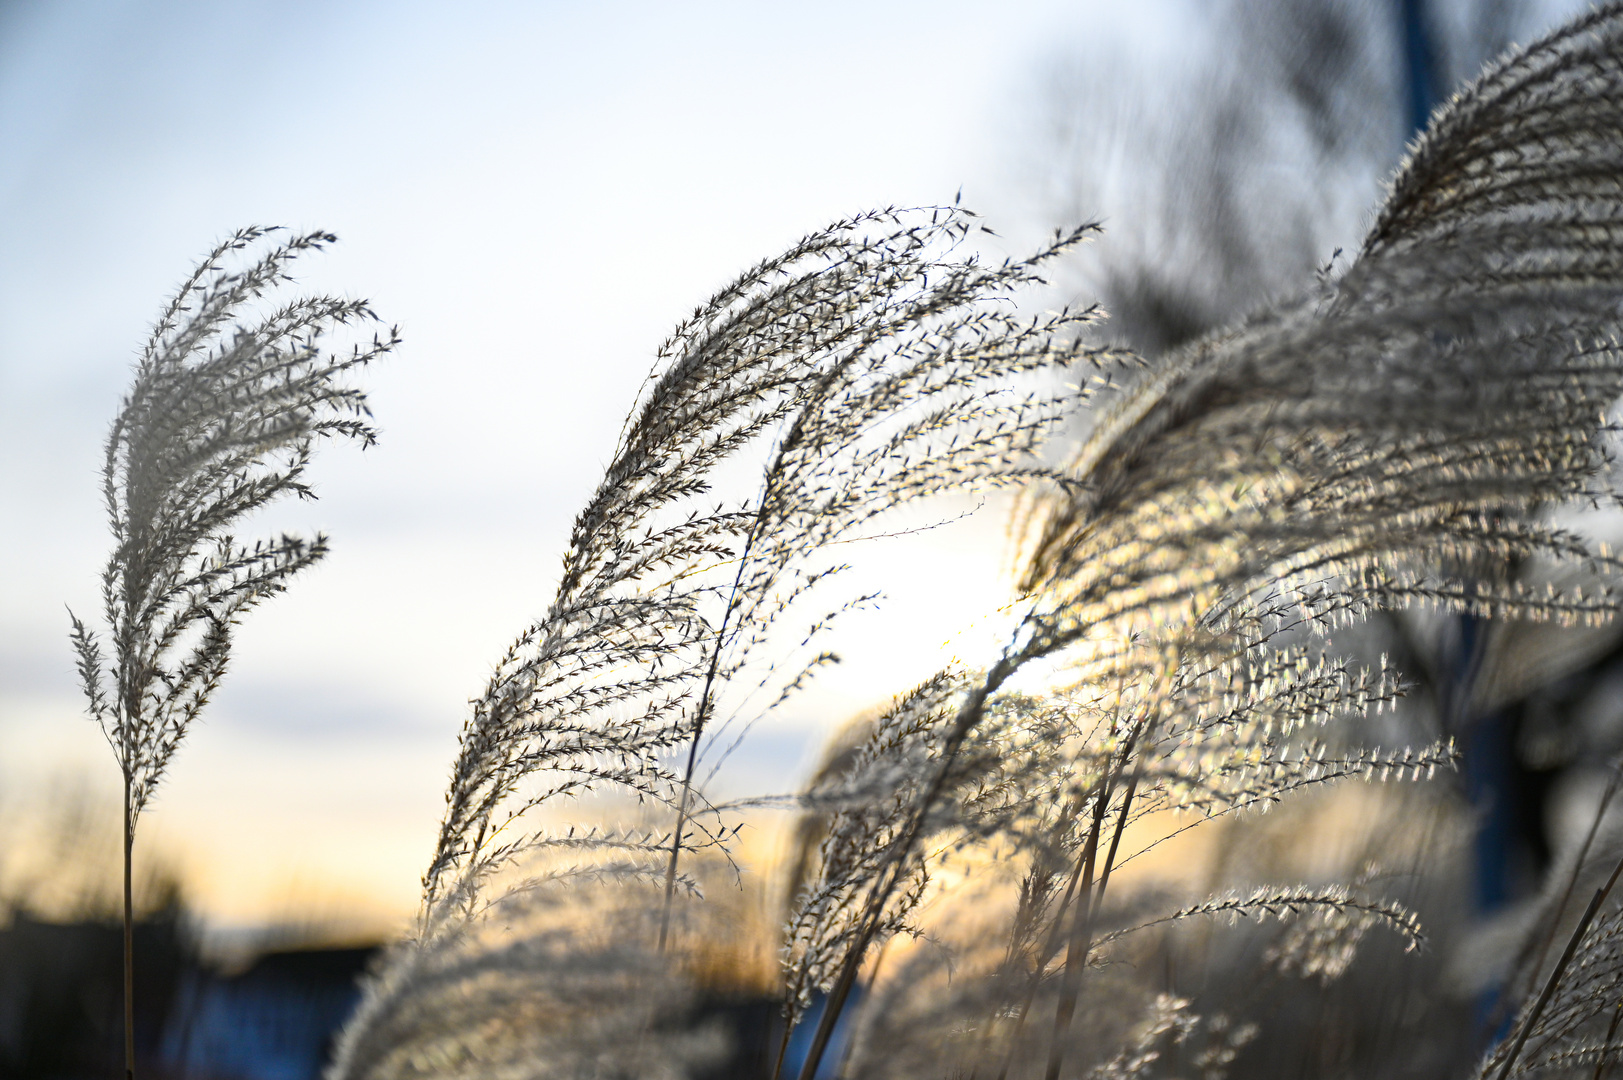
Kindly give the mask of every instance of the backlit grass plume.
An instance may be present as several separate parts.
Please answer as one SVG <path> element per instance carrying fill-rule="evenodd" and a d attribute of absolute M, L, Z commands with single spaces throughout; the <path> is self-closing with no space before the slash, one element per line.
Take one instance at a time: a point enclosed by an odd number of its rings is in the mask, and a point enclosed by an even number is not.
<path fill-rule="evenodd" d="M 507 914 L 570 883 L 659 889 L 662 898 L 628 938 L 665 978 L 683 963 L 667 932 L 686 850 L 725 848 L 730 822 L 706 800 L 695 770 L 716 730 L 780 699 L 822 661 L 813 636 L 782 635 L 783 615 L 835 570 L 827 548 L 905 500 L 970 486 L 1028 482 L 1020 597 L 1007 645 L 981 668 L 946 672 L 898 699 L 807 792 L 808 830 L 790 908 L 776 1074 L 810 1080 L 836 1065 L 845 1075 L 1153 1076 L 1185 1065 L 1215 1079 L 1266 1032 L 1159 992 L 1133 973 L 1134 949 L 1190 921 L 1272 915 L 1317 919 L 1265 955 L 1275 967 L 1333 980 L 1372 926 L 1416 947 L 1422 930 L 1404 904 L 1336 883 L 1270 885 L 1187 902 L 1121 901 L 1107 891 L 1114 872 L 1167 837 L 1134 824 L 1228 816 L 1336 779 L 1418 779 L 1454 763 L 1446 741 L 1382 751 L 1335 735 L 1395 703 L 1402 678 L 1333 647 L 1329 635 L 1379 609 L 1414 605 L 1487 616 L 1598 621 L 1615 610 L 1610 593 L 1529 589 L 1508 566 L 1577 563 L 1595 580 L 1617 579 L 1623 562 L 1553 523 L 1548 511 L 1572 502 L 1611 502 L 1608 412 L 1623 391 L 1623 184 L 1623 7 L 1611 5 L 1497 66 L 1441 111 L 1402 169 L 1359 256 L 1306 295 L 1147 363 L 1075 343 L 1085 313 L 1021 319 L 1001 302 L 1086 229 L 1025 261 L 985 266 L 959 249 L 971 220 L 956 208 L 865 216 L 818 233 L 724 289 L 671 339 L 598 491 L 577 520 L 554 604 L 503 659 L 465 726 L 417 934 L 384 964 L 345 1039 L 333 1078 L 437 1074 L 551 1075 L 606 1056 L 560 1048 L 544 1020 L 513 1033 L 497 1018 L 423 1036 L 396 1022 L 428 998 L 551 992 L 504 960 L 531 929 L 500 948 L 479 944 Z M 1604 918 L 1580 989 L 1562 996 L 1558 970 L 1521 1030 L 1549 1034 L 1523 1061 L 1541 1068 L 1611 1059 L 1590 1040 L 1622 975 Z M 1061 468 L 1037 468 L 1028 455 L 1058 418 L 1056 401 L 1019 390 L 1016 377 L 1081 361 L 1092 413 L 1080 444 Z M 647 831 L 551 830 L 531 818 L 561 798 L 598 790 L 633 793 L 672 825 Z M 1008 914 L 1003 934 L 979 932 L 958 952 L 917 948 L 881 978 L 883 943 L 901 933 L 922 933 L 924 911 Z M 945 865 L 968 850 L 1020 871 L 1002 906 L 982 904 Z M 737 462 L 760 482 L 742 500 L 711 508 L 711 484 Z M 860 1011 L 859 1035 L 828 1062 L 839 1021 Z M 493 1050 L 480 1040 L 495 1030 L 532 1047 Z M 620 999 L 613 1031 L 638 1028 Z"/>
<path fill-rule="evenodd" d="M 135 378 L 107 439 L 102 492 L 115 546 L 101 580 L 105 630 L 98 633 L 74 616 L 72 636 L 89 709 L 114 751 L 124 786 L 126 1067 L 132 1072 L 130 859 L 136 826 L 186 733 L 206 705 L 229 663 L 233 628 L 246 612 L 326 554 L 325 538 L 280 537 L 245 544 L 234 536 L 246 516 L 283 496 L 314 497 L 303 476 L 317 444 L 333 438 L 373 442 L 363 392 L 351 385 L 348 376 L 398 343 L 393 331 L 336 353 L 323 340 L 333 328 L 376 321 L 366 302 L 327 296 L 278 299 L 292 260 L 336 239 L 326 232 L 280 238 L 277 231 L 250 227 L 225 240 L 200 264 L 163 311 L 136 365 Z"/>
<path fill-rule="evenodd" d="M 817 635 L 831 616 L 865 598 L 834 598 L 802 629 L 782 630 L 783 616 L 840 570 L 825 552 L 889 510 L 929 495 L 1009 483 L 1037 465 L 1028 454 L 1063 412 L 1055 394 L 1019 388 L 1022 376 L 1062 370 L 1085 354 L 1072 332 L 1091 312 L 1026 318 L 1009 303 L 1012 291 L 1038 281 L 1039 267 L 1088 235 L 1082 228 L 1024 261 L 982 263 L 965 244 L 974 215 L 947 207 L 869 214 L 835 224 L 746 273 L 697 310 L 659 351 L 659 367 L 627 424 L 602 485 L 576 520 L 557 597 L 502 660 L 464 728 L 437 850 L 427 874 L 418 949 L 476 918 L 511 885 L 486 886 L 518 860 L 554 854 L 573 860 L 606 859 L 618 876 L 658 878 L 666 891 L 656 943 L 666 943 L 683 850 L 723 844 L 728 826 L 705 799 L 695 772 L 714 734 L 772 708 L 833 657 L 816 648 Z M 589 791 L 628 792 L 669 815 L 670 827 L 657 833 L 551 832 L 534 812 Z M 730 502 L 711 492 L 724 466 L 754 489 Z M 749 667 L 768 635 L 779 651 L 762 670 Z M 352 1052 L 338 1075 L 370 1075 L 368 1063 Z"/>
<path fill-rule="evenodd" d="M 1324 292 L 1188 346 L 1157 362 L 1099 417 L 1071 463 L 1067 483 L 1039 509 L 1024 586 L 1034 599 L 1014 641 L 966 695 L 944 737 L 933 786 L 872 886 L 802 1079 L 809 1077 L 868 948 L 888 923 L 889 902 L 913 880 L 908 855 L 923 838 L 933 802 L 949 793 L 954 760 L 1013 674 L 1035 661 L 1058 662 L 1078 685 L 1096 687 L 1118 717 L 1102 729 L 1109 758 L 1091 780 L 1078 773 L 1076 821 L 1083 821 L 1060 940 L 1069 940 L 1045 1072 L 1062 1071 L 1097 907 L 1138 788 L 1156 777 L 1230 801 L 1277 794 L 1315 755 L 1290 756 L 1290 724 L 1267 714 L 1277 702 L 1290 714 L 1374 704 L 1384 697 L 1356 674 L 1329 679 L 1311 658 L 1281 664 L 1272 647 L 1279 635 L 1342 623 L 1375 606 L 1418 602 L 1488 614 L 1603 618 L 1615 607 L 1610 595 L 1532 594 L 1477 570 L 1519 560 L 1579 561 L 1616 573 L 1616 560 L 1539 519 L 1538 510 L 1562 501 L 1611 499 L 1602 479 L 1604 414 L 1623 388 L 1623 368 L 1614 336 L 1623 283 L 1623 207 L 1612 168 L 1623 101 L 1623 20 L 1615 7 L 1584 20 L 1488 75 L 1440 116 L 1401 174 L 1359 260 Z M 1233 755 L 1213 752 L 1213 736 L 1233 745 Z"/>
<path fill-rule="evenodd" d="M 660 350 L 661 367 L 629 421 L 601 487 L 577 519 L 554 604 L 505 656 L 464 729 L 439 845 L 425 881 L 429 912 L 451 897 L 466 898 L 514 856 L 555 841 L 522 821 L 531 810 L 589 790 L 618 789 L 668 807 L 674 817 L 663 874 L 670 882 L 691 829 L 707 830 L 694 770 L 719 708 L 779 615 L 834 572 L 814 556 L 886 511 L 921 496 L 1006 482 L 1060 412 L 1052 396 L 1018 391 L 1012 378 L 1072 362 L 1079 350 L 1054 336 L 1090 316 L 1019 317 L 1005 301 L 1009 291 L 1035 280 L 1037 264 L 1083 238 L 1084 229 L 1028 261 L 986 265 L 959 249 L 973 218 L 957 208 L 872 214 L 837 224 L 752 270 L 700 308 Z M 817 625 L 793 670 L 776 656 L 764 687 L 767 708 L 831 657 L 812 650 Z M 716 506 L 711 476 L 723 463 L 760 477 L 754 494 Z"/>

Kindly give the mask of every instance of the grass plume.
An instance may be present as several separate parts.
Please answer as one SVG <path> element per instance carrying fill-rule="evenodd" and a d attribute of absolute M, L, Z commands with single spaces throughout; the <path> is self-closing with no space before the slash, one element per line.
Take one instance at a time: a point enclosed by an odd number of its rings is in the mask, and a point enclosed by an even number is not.
<path fill-rule="evenodd" d="M 335 328 L 376 322 L 367 302 L 324 295 L 278 300 L 293 260 L 336 239 L 326 232 L 280 237 L 277 230 L 248 227 L 222 242 L 196 268 L 162 312 L 136 364 L 134 379 L 106 442 L 102 495 L 114 546 L 101 579 L 104 628 L 100 633 L 70 613 L 77 666 L 89 711 L 114 751 L 123 782 L 126 1072 L 134 1072 L 131 930 L 131 859 L 137 824 L 184 738 L 207 704 L 229 665 L 233 629 L 248 611 L 326 554 L 326 538 L 287 535 L 246 544 L 234 536 L 246 517 L 283 496 L 314 497 L 303 476 L 317 444 L 334 439 L 374 441 L 363 394 L 348 377 L 399 342 L 392 329 L 348 350 L 330 351 L 324 338 Z"/>

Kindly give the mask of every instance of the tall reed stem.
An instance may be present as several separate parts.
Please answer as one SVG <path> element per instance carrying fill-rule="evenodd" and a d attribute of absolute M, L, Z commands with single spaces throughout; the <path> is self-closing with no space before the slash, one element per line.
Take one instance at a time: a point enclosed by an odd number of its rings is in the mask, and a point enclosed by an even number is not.
<path fill-rule="evenodd" d="M 1515 1039 L 1496 1076 L 1496 1080 L 1506 1080 L 1513 1066 L 1539 1018 L 1553 996 L 1585 933 L 1623 871 L 1623 860 L 1620 860 L 1603 886 L 1597 890 L 1573 931 L 1562 955 L 1552 970 L 1543 990 L 1533 1008 L 1519 1026 Z"/>
<path fill-rule="evenodd" d="M 1094 813 L 1081 859 L 1080 881 L 1073 919 L 1073 930 L 1067 950 L 1064 986 L 1056 1011 L 1046 1072 L 1046 1080 L 1057 1080 L 1064 1057 L 1064 1043 L 1071 1026 L 1080 992 L 1082 973 L 1091 944 L 1091 928 L 1093 912 L 1093 878 L 1099 839 L 1102 831 L 1113 779 L 1107 775 L 1095 804 Z"/>
<path fill-rule="evenodd" d="M 713 700 L 713 691 L 728 627 L 736 609 L 746 567 L 764 519 L 766 502 L 764 496 L 740 556 L 735 579 L 728 596 L 728 603 L 716 635 L 716 643 L 710 659 L 697 710 L 682 782 L 677 815 L 665 877 L 663 903 L 657 949 L 663 952 L 667 945 L 682 836 L 687 821 L 699 745 Z"/>
<path fill-rule="evenodd" d="M 123 822 L 123 1007 L 126 1080 L 134 1080 L 135 1065 L 134 996 L 133 973 L 133 924 L 132 859 L 134 832 L 132 816 L 131 779 L 126 769 L 124 781 Z"/>
<path fill-rule="evenodd" d="M 1072 938 L 1067 952 L 1064 988 L 1057 1009 L 1046 1076 L 1048 1080 L 1057 1080 L 1064 1056 L 1065 1039 L 1070 1029 L 1092 945 L 1091 930 L 1094 913 L 1102 901 L 1136 789 L 1138 774 L 1134 773 L 1125 791 L 1118 819 L 1096 890 L 1094 886 L 1095 863 L 1099 841 L 1102 836 L 1113 788 L 1131 763 L 1134 750 L 1147 725 L 1147 719 L 1136 722 L 1123 746 L 1119 763 L 1103 779 L 1080 867 L 1080 884 Z"/>
<path fill-rule="evenodd" d="M 1079 860 L 1069 878 L 1056 910 L 1053 922 L 1040 949 L 1036 954 L 1031 975 L 1027 981 L 1025 994 L 1016 1013 L 1013 1025 L 1007 1039 L 1008 1047 L 1004 1054 L 997 1080 L 1006 1080 L 1018 1047 L 1018 1041 L 1041 984 L 1043 971 L 1049 959 L 1059 948 L 1063 923 L 1077 890 L 1083 866 Z M 1070 829 L 1070 824 L 1085 805 L 1090 792 L 1084 788 L 1062 814 L 1054 835 L 1063 835 Z M 1011 948 L 1006 966 L 1013 967 L 1016 958 Z"/>
<path fill-rule="evenodd" d="M 862 919 L 838 978 L 828 996 L 823 1013 L 798 1080 L 814 1080 L 822 1057 L 854 985 L 864 956 L 880 927 L 885 906 L 901 877 L 903 864 L 920 838 L 930 810 L 945 789 L 957 755 L 969 733 L 982 719 L 987 702 L 1029 657 L 1023 654 L 1005 655 L 990 671 L 983 682 L 963 704 L 943 746 L 940 766 L 922 797 L 906 832 L 895 845 L 864 906 Z"/>

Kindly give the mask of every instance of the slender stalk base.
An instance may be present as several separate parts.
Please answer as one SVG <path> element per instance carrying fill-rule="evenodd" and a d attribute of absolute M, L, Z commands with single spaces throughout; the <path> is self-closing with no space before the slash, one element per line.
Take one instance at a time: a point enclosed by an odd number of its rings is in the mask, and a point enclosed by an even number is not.
<path fill-rule="evenodd" d="M 133 1007 L 134 996 L 133 975 L 133 913 L 132 880 L 133 823 L 131 813 L 131 787 L 129 777 L 125 776 L 123 832 L 123 997 L 126 1080 L 134 1080 L 135 1064 L 135 1041 Z"/>
<path fill-rule="evenodd" d="M 982 718 L 987 702 L 1027 658 L 1019 655 L 1004 655 L 986 676 L 982 685 L 973 692 L 961 707 L 942 749 L 941 762 L 929 787 L 925 790 L 906 830 L 893 847 L 864 905 L 863 913 L 838 979 L 829 992 L 823 1013 L 798 1080 L 813 1080 L 835 1026 L 853 987 L 864 955 L 879 929 L 885 905 L 901 877 L 901 866 L 920 837 L 928 813 L 945 788 L 956 755 L 971 730 Z"/>
<path fill-rule="evenodd" d="M 700 727 L 696 729 L 690 748 L 672 840 L 670 857 L 667 866 L 664 884 L 664 898 L 657 945 L 658 950 L 663 953 L 667 946 L 678 864 L 683 832 L 687 824 L 692 778 L 696 765 Z M 703 715 L 701 711 L 700 717 L 702 725 Z"/>

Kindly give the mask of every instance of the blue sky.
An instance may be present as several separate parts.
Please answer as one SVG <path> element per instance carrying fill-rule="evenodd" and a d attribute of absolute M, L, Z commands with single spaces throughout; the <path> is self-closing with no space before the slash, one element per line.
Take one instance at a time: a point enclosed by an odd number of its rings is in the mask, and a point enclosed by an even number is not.
<path fill-rule="evenodd" d="M 107 545 L 96 492 L 100 445 L 147 326 L 168 293 L 214 240 L 249 222 L 335 230 L 342 243 L 300 267 L 305 287 L 366 296 L 405 332 L 406 346 L 367 376 L 383 441 L 369 452 L 333 447 L 315 470 L 322 501 L 276 509 L 260 527 L 328 531 L 332 557 L 248 621 L 216 708 L 189 739 L 144 826 L 143 843 L 183 852 L 204 911 L 226 923 L 349 904 L 395 917 L 411 910 L 463 710 L 502 648 L 546 602 L 569 520 L 594 483 L 656 346 L 674 321 L 735 272 L 830 219 L 871 206 L 949 201 L 959 188 L 1005 232 L 1022 228 L 1009 160 L 1025 134 L 1034 70 L 1089 23 L 1084 8 L 1052 0 L 987 5 L 932 3 L 711 4 L 21 3 L 0 10 L 0 572 L 0 798 L 22 807 L 62 775 L 86 775 L 110 791 L 117 775 L 109 751 L 81 714 L 67 649 L 64 602 L 89 615 Z M 959 625 L 995 601 L 1002 520 L 984 518 L 878 559 L 864 572 L 894 595 L 889 615 L 930 630 L 908 651 L 856 632 L 843 679 L 790 713 L 735 759 L 737 783 L 771 791 L 792 783 L 827 727 L 934 667 Z M 1154 3 L 1134 18 L 1155 20 L 1179 5 Z"/>

